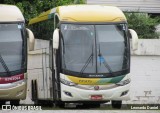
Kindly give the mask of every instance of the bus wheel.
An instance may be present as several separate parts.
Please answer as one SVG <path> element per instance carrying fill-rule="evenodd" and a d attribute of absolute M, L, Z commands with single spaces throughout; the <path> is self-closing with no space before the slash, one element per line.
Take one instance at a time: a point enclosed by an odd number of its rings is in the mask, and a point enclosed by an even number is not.
<path fill-rule="evenodd" d="M 122 101 L 111 101 L 112 107 L 113 108 L 120 109 L 122 105 Z"/>
<path fill-rule="evenodd" d="M 58 107 L 63 108 L 65 108 L 65 103 L 63 102 L 58 102 L 57 105 L 58 103 Z"/>
<path fill-rule="evenodd" d="M 13 105 L 18 106 L 20 101 L 21 100 L 12 100 L 11 102 L 10 100 L 10 105 Z"/>

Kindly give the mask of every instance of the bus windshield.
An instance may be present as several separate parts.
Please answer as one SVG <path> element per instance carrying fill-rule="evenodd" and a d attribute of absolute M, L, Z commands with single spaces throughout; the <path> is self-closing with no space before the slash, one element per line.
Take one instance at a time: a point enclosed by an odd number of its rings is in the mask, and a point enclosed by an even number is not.
<path fill-rule="evenodd" d="M 62 59 L 62 67 L 63 73 L 74 75 L 76 76 L 78 72 L 79 74 L 77 75 L 87 75 L 90 77 L 95 77 L 94 75 L 104 76 L 115 75 L 127 74 L 129 69 L 129 48 L 128 41 L 126 35 L 126 24 L 119 24 L 97 25 L 84 25 L 78 24 L 80 25 L 72 24 L 62 24 L 61 27 L 61 34 L 62 36 L 61 41 L 61 45 L 62 53 L 61 51 Z"/>
<path fill-rule="evenodd" d="M 7 24 L 2 23 L 1 25 L 0 23 L 0 77 L 10 76 L 13 75 L 18 74 L 22 71 L 23 65 L 24 67 L 22 60 L 23 62 L 23 48 L 24 50 L 23 43 L 23 33 L 22 35 L 23 24 Z"/>

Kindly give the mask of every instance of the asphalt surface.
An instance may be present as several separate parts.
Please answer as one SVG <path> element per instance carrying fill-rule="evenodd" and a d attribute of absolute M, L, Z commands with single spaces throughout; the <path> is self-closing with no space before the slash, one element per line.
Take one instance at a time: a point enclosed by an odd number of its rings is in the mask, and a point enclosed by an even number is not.
<path fill-rule="evenodd" d="M 23 113 L 21 112 L 26 113 L 92 113 L 90 112 L 95 113 L 160 113 L 160 111 L 155 111 L 151 110 L 153 111 L 149 110 L 148 111 L 146 110 L 135 110 L 131 111 L 127 110 L 128 111 L 122 110 L 47 110 L 43 111 L 0 111 L 0 113 Z"/>

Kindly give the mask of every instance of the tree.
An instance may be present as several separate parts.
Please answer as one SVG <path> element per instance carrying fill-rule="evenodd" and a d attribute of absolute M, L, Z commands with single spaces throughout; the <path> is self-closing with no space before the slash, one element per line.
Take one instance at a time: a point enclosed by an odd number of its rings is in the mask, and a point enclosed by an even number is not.
<path fill-rule="evenodd" d="M 30 19 L 37 16 L 41 13 L 57 6 L 63 5 L 74 4 L 75 0 L 1 0 L 0 4 L 1 3 L 2 4 L 8 4 L 17 5 L 15 6 L 19 7 L 23 14 L 26 20 L 29 21 L 29 19 Z M 77 3 L 84 3 L 84 0 L 78 0 L 79 2 Z"/>
<path fill-rule="evenodd" d="M 156 30 L 155 26 L 159 24 L 159 19 L 157 18 L 151 18 L 148 14 L 144 13 L 125 13 L 125 15 L 126 15 L 129 26 L 129 28 L 134 29 L 137 33 L 139 37 L 140 38 L 145 39 L 156 38 L 154 39 L 159 38 L 159 35 L 155 32 Z"/>
<path fill-rule="evenodd" d="M 77 3 L 84 3 L 84 0 L 2 0 L 0 3 L 3 4 L 10 4 L 15 5 L 20 8 L 20 9 L 24 16 L 26 21 L 26 26 L 30 28 L 33 32 L 36 38 L 42 39 L 49 40 L 50 36 L 51 37 L 53 33 L 53 21 L 51 20 L 47 21 L 43 23 L 40 23 L 36 25 L 32 26 L 27 26 L 28 21 L 32 18 L 36 17 L 37 16 L 41 13 L 48 10 L 53 8 L 57 6 L 72 4 Z"/>

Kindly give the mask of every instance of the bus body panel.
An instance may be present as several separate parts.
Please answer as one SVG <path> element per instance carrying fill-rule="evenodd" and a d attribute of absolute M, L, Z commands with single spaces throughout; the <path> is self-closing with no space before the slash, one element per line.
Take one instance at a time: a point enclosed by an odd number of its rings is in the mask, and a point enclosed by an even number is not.
<path fill-rule="evenodd" d="M 18 81 L 11 83 L 4 84 L 0 84 L 0 99 L 5 100 L 11 100 L 22 99 L 22 100 L 26 99 L 27 87 L 27 72 L 26 74 L 25 72 L 24 77 L 26 79 Z"/>
<path fill-rule="evenodd" d="M 130 98 L 130 75 L 128 74 L 130 70 L 130 54 L 130 48 L 129 39 L 127 35 L 127 30 L 128 30 L 126 17 L 125 16 L 121 10 L 115 7 L 110 6 L 94 5 L 70 5 L 68 6 L 60 6 L 52 9 L 46 12 L 44 12 L 38 16 L 30 20 L 29 23 L 30 25 L 46 20 L 52 19 L 53 17 L 55 26 L 52 26 L 57 29 L 58 28 L 60 32 L 59 43 L 60 44 L 58 49 L 54 49 L 52 44 L 49 45 L 52 47 L 52 52 L 49 53 L 52 60 L 48 63 L 53 64 L 51 69 L 49 73 L 51 78 L 50 79 L 48 84 L 50 84 L 49 91 L 51 95 L 47 98 L 45 97 L 46 91 L 42 92 L 41 91 L 43 90 L 38 90 L 38 99 L 41 99 L 46 100 L 49 98 L 55 102 L 56 104 L 56 101 L 69 102 L 94 101 L 92 97 L 99 98 L 100 95 L 101 99 L 95 101 L 100 102 L 114 100 L 120 101 L 123 100 L 129 100 Z M 68 71 L 75 72 L 79 73 L 79 78 L 84 81 L 82 82 L 81 83 L 76 74 L 71 73 L 72 77 L 69 77 L 69 73 L 68 75 L 63 74 L 63 72 L 65 73 L 62 68 L 62 62 L 65 64 L 63 61 L 63 57 L 62 54 L 65 54 L 66 50 L 61 45 L 65 46 L 65 42 L 61 27 L 62 24 L 79 25 L 93 25 L 95 28 L 95 25 L 103 25 L 122 24 L 126 24 L 126 27 L 123 26 L 123 31 L 120 26 L 115 26 L 115 28 L 124 33 L 125 41 L 128 55 L 127 57 L 129 62 L 128 64 L 129 68 L 127 72 L 124 74 L 117 74 L 116 77 L 121 77 L 117 80 L 107 80 L 109 77 L 107 76 L 100 77 L 96 77 L 94 78 L 99 79 L 104 82 L 106 83 L 104 84 L 102 83 L 98 84 L 96 80 L 94 82 L 93 78 L 95 77 L 88 78 L 81 76 L 80 73 L 84 73 L 82 72 L 72 70 L 68 70 Z M 125 81 L 125 80 L 129 80 L 128 84 L 122 85 L 117 85 L 117 83 Z M 79 37 L 76 35 L 71 35 L 75 38 L 72 39 L 80 39 L 82 36 Z M 77 29 L 73 27 L 70 27 L 68 31 L 74 29 L 75 33 Z M 67 30 L 68 26 L 66 25 L 63 30 L 67 32 Z M 40 87 L 43 83 L 39 81 L 37 83 Z M 93 36 L 94 32 L 90 32 L 90 36 Z M 73 42 L 76 46 L 76 43 L 72 40 L 71 40 L 67 42 Z M 70 81 L 73 86 L 65 85 L 70 83 Z M 83 54 L 79 51 L 77 51 L 77 55 L 78 54 Z M 53 38 L 55 37 L 50 37 L 52 42 L 53 44 Z M 97 47 L 91 47 L 96 51 Z M 100 62 L 104 62 L 103 59 L 99 59 Z M 97 42 L 95 40 L 94 42 L 95 46 L 96 46 Z M 92 81 L 92 84 L 88 83 L 87 82 L 88 81 Z M 43 77 L 39 77 L 36 79 L 42 78 L 43 80 Z M 74 60 L 72 57 L 70 61 Z M 115 78 L 114 77 L 110 77 L 110 78 L 111 79 Z M 96 72 L 91 74 L 97 74 Z M 82 83 L 85 81 L 86 79 L 86 83 Z M 124 51 L 120 53 L 125 53 Z M 96 54 L 94 55 L 99 55 L 95 52 Z M 95 29 L 92 31 L 96 31 Z M 76 54 L 76 51 L 75 53 L 73 56 Z M 109 49 L 108 47 L 106 50 Z M 86 53 L 87 55 L 87 52 L 83 52 Z M 87 58 L 86 61 L 88 61 Z M 98 87 L 98 89 L 95 88 Z M 83 28 L 85 27 L 80 27 Z M 99 51 L 100 53 L 100 48 Z M 121 50 L 116 50 L 119 51 Z M 108 56 L 111 57 L 113 56 Z"/>
<path fill-rule="evenodd" d="M 126 19 L 122 11 L 117 8 L 118 7 L 110 6 L 93 5 L 71 5 L 69 6 L 63 6 L 57 7 L 57 10 L 56 11 L 59 16 L 60 20 L 60 21 L 75 22 L 117 22 L 126 21 Z"/>
<path fill-rule="evenodd" d="M 43 21 L 48 20 L 55 17 L 54 16 L 56 13 L 59 17 L 59 20 L 64 22 L 126 22 L 126 18 L 122 11 L 117 8 L 118 7 L 111 6 L 93 5 L 70 5 L 68 6 L 60 6 L 47 11 L 42 13 L 38 16 L 34 18 L 29 21 L 29 25 L 30 25 Z M 83 17 L 82 15 L 83 13 Z"/>
<path fill-rule="evenodd" d="M 48 72 L 46 73 L 50 73 L 48 75 L 44 75 L 44 79 L 43 77 L 37 77 L 36 81 L 37 83 L 37 85 L 38 95 L 37 95 L 39 100 L 48 100 L 52 98 L 53 97 L 52 86 L 52 79 L 51 74 L 52 76 L 50 69 L 45 70 Z M 45 82 L 42 81 L 45 80 Z M 39 76 L 38 74 L 37 76 Z"/>
<path fill-rule="evenodd" d="M 17 26 L 16 31 L 17 29 L 19 30 L 17 34 L 14 30 L 16 29 L 13 27 L 13 26 L 9 28 L 14 28 L 14 29 L 13 29 L 9 31 L 13 31 L 12 33 L 17 35 L 19 36 L 13 38 L 7 34 L 10 34 L 10 32 L 7 32 L 7 29 L 4 28 L 2 31 L 1 40 L 0 39 L 1 45 L 5 44 L 3 42 L 5 38 L 4 36 L 8 36 L 6 37 L 8 38 L 12 38 L 12 40 L 10 40 L 10 45 L 16 42 L 20 41 L 21 41 L 22 44 L 20 48 L 23 48 L 21 53 L 19 54 L 24 54 L 20 56 L 24 58 L 24 60 L 21 60 L 22 64 L 24 64 L 24 67 L 27 66 L 27 60 L 25 59 L 27 54 L 27 45 L 25 31 L 25 20 L 22 13 L 18 7 L 13 5 L 10 5 L 0 4 L 0 24 L 8 26 L 11 25 L 17 24 Z M 9 64 L 7 63 L 6 65 L 5 62 L 6 58 L 3 59 L 2 56 L 3 58 L 6 54 L 3 56 L 2 54 L 1 58 L 1 62 L 0 63 L 4 65 L 2 66 L 6 71 L 7 73 L 4 77 L 3 73 L 2 75 L 0 75 L 0 79 L 2 78 L 3 80 L 6 79 L 6 77 L 9 81 L 5 83 L 2 81 L 2 83 L 0 83 L 0 100 L 9 101 L 15 100 L 17 101 L 26 99 L 27 89 L 27 77 L 26 68 L 24 69 L 20 68 L 21 72 L 16 72 L 16 74 L 13 72 L 18 70 L 12 70 L 10 71 L 7 65 Z M 10 80 L 15 76 L 19 74 L 24 74 L 23 79 L 19 80 Z M 10 52 L 7 53 L 10 54 L 14 51 L 7 48 L 5 51 L 9 50 L 10 51 L 12 52 L 8 53 Z M 10 64 L 13 68 L 14 67 L 12 63 Z M 18 37 L 19 40 L 15 39 Z M 4 50 L 2 48 L 2 51 L 1 52 Z M 5 32 L 3 32 L 4 29 Z M 19 32 L 20 34 L 20 35 L 18 34 Z M 8 68 L 8 70 L 5 69 Z M 3 48 L 5 47 L 1 47 Z M 11 56 L 12 57 L 12 55 L 9 56 Z M 11 60 L 10 58 L 9 60 Z M 24 63 L 25 61 L 25 65 Z M 23 69 L 23 73 L 22 71 Z M 2 73 L 4 72 L 0 72 Z M 8 57 L 9 55 L 7 56 Z M 24 55 L 26 56 L 23 56 Z M 13 57 L 14 58 L 14 55 Z M 7 66 L 4 66 L 5 65 Z"/>
<path fill-rule="evenodd" d="M 0 13 L 1 11 L 0 16 L 0 22 L 21 22 L 19 21 L 24 22 L 25 21 L 23 16 L 19 8 L 13 5 L 8 5 L 0 4 Z"/>
<path fill-rule="evenodd" d="M 73 87 L 68 86 L 63 84 L 61 84 L 61 100 L 64 101 L 92 101 L 91 98 L 92 94 L 93 96 L 96 95 L 102 95 L 102 100 L 97 100 L 100 101 L 116 100 L 129 100 L 130 98 L 129 94 L 130 95 L 129 91 L 126 95 L 122 96 L 121 95 L 122 93 L 128 90 L 129 90 L 130 84 L 123 86 L 122 86 L 115 88 L 107 90 L 96 91 L 92 90 L 91 91 L 89 90 L 84 90 Z M 69 96 L 64 93 L 64 92 L 68 92 L 72 94 L 72 97 Z"/>
<path fill-rule="evenodd" d="M 108 83 L 108 88 L 107 86 L 106 88 L 107 84 L 99 85 L 96 84 L 92 85 L 94 84 L 88 85 L 90 84 L 86 85 L 80 85 L 78 84 L 74 86 L 69 86 L 61 82 L 61 100 L 64 101 L 92 101 L 91 98 L 92 95 L 100 95 L 102 96 L 102 100 L 98 100 L 100 101 L 117 100 L 129 100 L 130 98 L 130 90 L 129 92 L 130 87 L 130 83 L 126 85 L 122 86 L 119 86 L 114 83 L 109 83 L 112 84 L 112 87 L 109 88 L 110 85 Z M 73 81 L 69 81 L 69 79 L 66 79 L 67 75 L 61 74 L 60 75 L 62 79 L 65 79 L 68 81 L 71 82 Z M 129 79 L 130 79 L 130 75 L 129 74 L 125 76 L 121 81 L 123 81 Z M 122 93 L 127 91 L 127 93 L 126 94 L 122 96 Z M 73 96 L 69 96 L 65 93 L 69 93 Z M 98 85 L 99 89 L 95 90 L 95 86 L 96 88 Z M 103 79 L 105 78 L 100 78 Z M 114 84 L 114 88 L 113 86 Z"/>
<path fill-rule="evenodd" d="M 20 21 L 24 22 L 24 18 L 21 12 L 17 6 L 12 5 L 8 5 L 0 4 L 0 11 L 1 11 L 0 15 L 1 19 L 0 17 L 0 22 L 15 22 Z"/>

